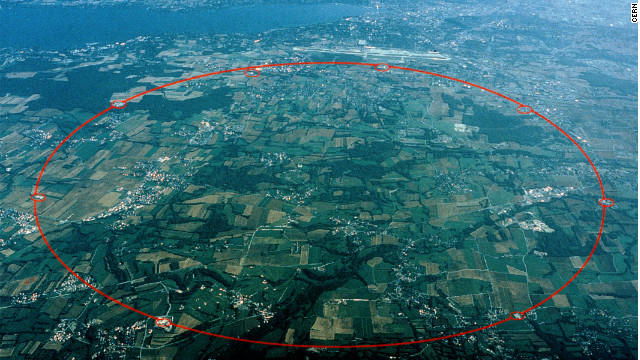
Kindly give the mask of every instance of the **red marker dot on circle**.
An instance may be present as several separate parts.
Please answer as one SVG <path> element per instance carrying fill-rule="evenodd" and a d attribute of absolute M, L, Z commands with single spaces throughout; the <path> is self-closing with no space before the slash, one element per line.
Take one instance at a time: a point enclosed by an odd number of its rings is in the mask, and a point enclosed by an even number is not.
<path fill-rule="evenodd" d="M 375 70 L 382 72 L 385 72 L 389 70 L 390 69 L 390 65 L 385 63 L 375 64 Z"/>
<path fill-rule="evenodd" d="M 612 207 L 615 203 L 616 202 L 612 199 L 608 198 L 604 198 L 599 200 L 599 204 L 604 207 Z"/>
<path fill-rule="evenodd" d="M 125 108 L 127 104 L 126 101 L 122 100 L 116 100 L 110 103 L 113 108 L 120 109 Z"/>
<path fill-rule="evenodd" d="M 244 71 L 244 75 L 248 77 L 252 77 L 252 78 L 260 76 L 260 71 L 257 69 L 248 69 Z"/>
<path fill-rule="evenodd" d="M 520 105 L 517 109 L 516 111 L 521 114 L 529 114 L 529 113 L 533 112 L 533 108 L 527 105 Z"/>
<path fill-rule="evenodd" d="M 155 321 L 156 326 L 164 328 L 169 327 L 173 325 L 171 321 L 169 319 L 165 318 L 157 318 Z"/>
<path fill-rule="evenodd" d="M 524 319 L 525 318 L 525 314 L 521 312 L 516 312 L 518 311 L 510 313 L 509 318 L 512 320 L 520 321 Z"/>
<path fill-rule="evenodd" d="M 42 202 L 46 200 L 46 195 L 41 193 L 35 193 L 31 195 L 31 199 L 35 202 Z"/>

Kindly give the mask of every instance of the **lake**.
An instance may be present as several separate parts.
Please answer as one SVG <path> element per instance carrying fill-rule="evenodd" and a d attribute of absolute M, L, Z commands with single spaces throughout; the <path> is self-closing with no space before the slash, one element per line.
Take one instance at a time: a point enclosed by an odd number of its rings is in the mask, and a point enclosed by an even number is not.
<path fill-rule="evenodd" d="M 107 6 L 90 8 L 74 6 L 32 6 L 20 5 L 0 8 L 0 48 L 29 48 L 45 50 L 58 50 L 81 47 L 88 43 L 111 43 L 120 42 L 139 36 L 151 36 L 173 34 L 224 34 L 239 33 L 254 34 L 274 29 L 333 22 L 346 17 L 362 15 L 367 9 L 364 5 L 326 4 L 288 4 L 241 6 L 215 10 L 211 9 L 189 10 L 179 12 L 145 8 L 137 6 Z"/>

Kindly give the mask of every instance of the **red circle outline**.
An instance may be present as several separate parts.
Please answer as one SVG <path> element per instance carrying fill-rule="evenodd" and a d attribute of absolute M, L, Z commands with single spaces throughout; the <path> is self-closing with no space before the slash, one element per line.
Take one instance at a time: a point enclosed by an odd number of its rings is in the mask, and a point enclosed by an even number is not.
<path fill-rule="evenodd" d="M 520 321 L 524 320 L 526 316 L 524 312 L 521 312 L 515 311 L 509 314 L 509 319 L 512 320 L 516 321 Z M 520 318 L 516 318 L 515 315 L 519 315 L 523 317 Z"/>
<path fill-rule="evenodd" d="M 518 113 L 523 114 L 529 114 L 533 112 L 533 108 L 531 106 L 525 105 L 520 105 L 516 110 Z M 527 109 L 529 110 L 522 111 L 520 110 L 523 109 Z"/>
<path fill-rule="evenodd" d="M 261 74 L 260 70 L 256 68 L 249 68 L 244 71 L 244 75 L 251 78 L 255 78 L 260 76 Z M 254 75 L 249 75 L 247 72 L 249 71 L 254 71 L 257 73 Z"/>
<path fill-rule="evenodd" d="M 607 198 L 603 198 L 599 200 L 599 204 L 603 207 L 605 208 L 614 206 L 615 205 L 615 201 L 613 199 Z M 607 205 L 603 204 L 603 201 L 609 201 L 612 203 Z"/>
<path fill-rule="evenodd" d="M 42 193 L 36 193 L 38 192 L 31 194 L 31 200 L 35 202 L 42 202 L 46 200 L 46 195 Z M 44 198 L 40 199 L 35 199 L 34 196 L 41 196 Z"/>
<path fill-rule="evenodd" d="M 372 348 L 419 344 L 441 340 L 469 334 L 491 328 L 514 319 L 510 315 L 502 320 L 477 328 L 453 334 L 432 338 L 393 343 L 347 345 L 288 344 L 238 338 L 217 334 L 172 323 L 177 328 L 220 338 L 248 343 L 299 348 Z M 47 240 L 41 227 L 37 212 L 37 201 L 34 201 L 34 214 L 37 227 L 43 240 L 50 251 L 63 267 L 92 290 L 113 302 L 143 316 L 156 320 L 164 318 L 154 316 L 132 307 L 110 296 L 97 288 L 81 277 L 66 264 L 53 249 Z M 529 312 L 534 310 L 554 297 L 572 282 L 584 269 L 592 257 L 602 236 L 607 206 L 602 206 L 602 217 L 598 234 L 595 242 L 591 251 L 582 265 L 571 278 L 551 294 L 541 301 L 527 309 L 519 312 L 524 315 Z M 527 106 L 498 92 L 479 85 L 456 78 L 432 72 L 410 68 L 389 65 L 390 70 L 391 68 L 439 77 L 471 86 L 496 95 L 512 102 L 520 107 Z M 256 67 L 240 67 L 242 68 L 229 69 L 195 76 L 171 82 L 134 95 L 122 101 L 126 102 L 157 90 L 185 82 L 210 76 L 239 71 L 254 70 Z M 600 175 L 591 159 L 575 139 L 553 122 L 532 109 L 531 112 L 547 122 L 561 133 L 577 147 L 591 166 L 598 180 L 603 199 L 606 198 L 603 184 Z M 36 193 L 45 170 L 52 158 L 64 143 L 83 127 L 114 108 L 114 106 L 105 109 L 84 122 L 62 140 L 51 153 L 45 162 L 36 181 L 34 193 Z M 296 66 L 309 65 L 348 65 L 374 67 L 378 64 L 354 62 L 296 62 L 292 63 L 266 64 L 259 67 L 271 67 Z"/>
<path fill-rule="evenodd" d="M 126 107 L 127 105 L 127 101 L 129 100 L 115 100 L 110 103 L 110 104 L 112 108 L 117 109 L 122 109 Z M 123 106 L 116 106 L 115 104 L 117 103 L 120 102 L 124 104 Z"/>

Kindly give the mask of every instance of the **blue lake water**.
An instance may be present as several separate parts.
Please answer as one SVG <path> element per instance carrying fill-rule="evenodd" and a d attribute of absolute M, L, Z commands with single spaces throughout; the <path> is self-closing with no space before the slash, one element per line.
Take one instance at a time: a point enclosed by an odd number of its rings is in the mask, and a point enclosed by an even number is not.
<path fill-rule="evenodd" d="M 332 22 L 345 17 L 362 15 L 367 8 L 362 6 L 339 4 L 310 4 L 300 5 L 280 4 L 272 5 L 242 6 L 216 10 L 192 10 L 175 12 L 132 6 L 110 6 L 91 8 L 60 6 L 14 6 L 0 8 L 0 48 L 30 48 L 46 50 L 57 50 L 81 47 L 89 42 L 110 43 L 127 40 L 138 36 L 176 34 L 258 33 L 273 29 Z"/>

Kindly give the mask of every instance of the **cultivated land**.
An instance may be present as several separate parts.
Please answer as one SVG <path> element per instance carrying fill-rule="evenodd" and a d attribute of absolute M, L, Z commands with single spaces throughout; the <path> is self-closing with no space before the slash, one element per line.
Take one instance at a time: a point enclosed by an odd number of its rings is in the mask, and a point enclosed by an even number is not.
<path fill-rule="evenodd" d="M 395 70 L 384 72 L 361 66 L 318 65 L 263 68 L 258 78 L 245 77 L 241 71 L 196 80 L 144 95 L 87 125 L 62 146 L 48 166 L 38 190 L 48 198 L 37 206 L 42 228 L 55 251 L 75 272 L 109 295 L 150 315 L 171 319 L 172 323 L 233 337 L 290 344 L 352 345 L 418 340 L 461 332 L 489 324 L 539 303 L 567 281 L 582 266 L 596 239 L 602 214 L 598 181 L 582 154 L 566 138 L 536 116 L 517 114 L 513 102 L 447 80 Z M 34 61 L 31 71 L 8 67 L 4 76 L 16 90 L 40 80 L 52 84 L 107 75 L 97 94 L 51 101 L 51 93 L 31 94 L 13 90 L 0 99 L 0 151 L 4 170 L 0 177 L 0 295 L 2 316 L 0 357 L 87 356 L 158 358 L 203 357 L 242 351 L 275 357 L 287 355 L 286 349 L 243 344 L 194 334 L 176 327 L 163 327 L 104 298 L 74 279 L 51 255 L 35 229 L 29 197 L 46 157 L 67 134 L 112 102 L 181 78 L 235 67 L 281 61 L 390 61 L 384 54 L 374 60 L 323 52 L 298 52 L 269 37 L 259 39 L 223 36 L 206 39 L 139 38 L 121 47 L 87 50 L 88 56 Z M 560 122 L 593 155 L 615 207 L 609 209 L 600 247 L 579 277 L 566 290 L 520 320 L 471 335 L 430 344 L 357 353 L 362 356 L 421 354 L 425 357 L 461 357 L 479 353 L 504 359 L 518 353 L 540 358 L 564 351 L 575 358 L 593 356 L 615 349 L 624 358 L 637 344 L 637 230 L 633 163 L 632 142 L 619 141 L 611 151 L 611 137 L 628 138 L 624 130 L 598 132 L 598 122 L 571 123 L 558 114 Z M 554 120 L 555 110 L 535 107 L 536 96 L 496 82 L 483 84 L 531 105 Z M 327 40 L 310 30 L 299 31 L 300 43 L 309 48 L 327 48 Z M 449 60 L 432 65 L 428 70 L 479 82 L 452 72 Z M 629 97 L 611 95 L 618 103 L 622 116 Z M 336 355 L 325 350 L 303 353 L 312 356 Z"/>

